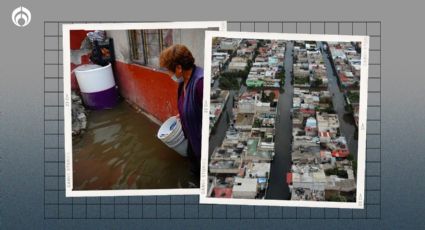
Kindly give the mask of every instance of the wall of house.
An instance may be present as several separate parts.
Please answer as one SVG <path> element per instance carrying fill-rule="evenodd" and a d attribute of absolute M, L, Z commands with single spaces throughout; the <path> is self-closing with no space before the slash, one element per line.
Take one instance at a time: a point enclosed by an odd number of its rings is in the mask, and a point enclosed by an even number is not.
<path fill-rule="evenodd" d="M 89 50 L 80 50 L 81 44 L 84 40 L 86 36 L 89 31 L 83 30 L 71 30 L 70 33 L 70 50 L 71 58 L 70 56 L 71 64 L 71 89 L 77 91 L 79 91 L 79 87 L 76 78 L 75 73 L 73 73 L 73 70 L 80 65 L 89 63 Z"/>
<path fill-rule="evenodd" d="M 203 67 L 204 63 L 204 37 L 205 29 L 182 29 L 178 30 L 174 30 L 173 37 L 173 44 L 183 44 L 188 47 L 195 59 L 196 65 Z M 112 30 L 107 32 L 107 36 L 113 38 L 114 42 L 116 55 L 116 59 L 127 63 L 131 63 L 130 56 L 130 50 L 128 32 L 125 30 Z"/>
<path fill-rule="evenodd" d="M 176 32 L 181 34 L 180 37 L 176 36 L 173 37 L 173 44 L 183 44 L 188 47 L 195 59 L 195 65 L 203 67 L 204 65 L 204 45 L 205 29 L 188 29 L 184 30 L 176 30 Z"/>
<path fill-rule="evenodd" d="M 91 31 L 90 29 L 89 31 L 83 30 L 71 30 L 70 33 L 70 46 L 71 50 L 76 50 L 80 49 L 81 44 L 82 42 L 86 37 L 87 33 Z"/>
<path fill-rule="evenodd" d="M 168 118 L 177 114 L 178 113 L 177 106 L 177 83 L 171 80 L 169 75 L 140 65 L 126 63 L 116 60 L 115 69 L 118 85 L 122 96 L 151 116 L 160 122 L 164 122 Z"/>
<path fill-rule="evenodd" d="M 163 122 L 170 117 L 178 114 L 177 103 L 177 84 L 172 80 L 168 74 L 155 68 L 143 66 L 139 64 L 132 63 L 130 57 L 130 49 L 128 33 L 126 30 L 116 31 L 107 31 L 107 35 L 114 39 L 116 62 L 115 69 L 120 90 L 122 96 L 127 99 L 145 112 L 159 122 Z M 183 30 L 174 30 L 173 37 L 173 44 L 184 44 L 190 49 L 195 59 L 195 63 L 199 66 L 203 66 L 204 44 L 204 29 L 187 29 Z"/>
<path fill-rule="evenodd" d="M 121 95 L 131 103 L 142 110 L 154 121 L 158 123 L 162 123 L 171 116 L 178 114 L 177 103 L 177 84 L 172 80 L 168 74 L 155 68 L 143 66 L 139 64 L 132 63 L 130 53 L 131 52 L 127 30 L 114 30 L 112 31 L 106 31 L 107 36 L 114 39 L 114 46 L 116 59 L 115 68 L 115 76 Z M 204 29 L 187 29 L 183 30 L 175 30 L 173 34 L 173 44 L 184 44 L 190 49 L 195 58 L 195 63 L 199 66 L 203 67 L 204 41 Z M 75 50 L 72 55 L 71 66 L 71 70 L 81 64 L 86 63 L 87 59 L 83 51 Z M 78 87 L 75 80 L 75 76 L 71 76 L 73 89 Z M 80 42 L 84 39 L 80 39 L 78 33 L 77 37 Z"/>
<path fill-rule="evenodd" d="M 143 66 L 139 64 L 132 63 L 130 57 L 130 49 L 128 33 L 126 30 L 107 31 L 107 36 L 114 39 L 114 45 L 116 60 L 115 67 L 115 71 L 117 82 L 121 95 L 126 99 L 146 113 L 150 118 L 156 122 L 163 123 L 168 117 L 178 114 L 177 105 L 177 83 L 171 80 L 169 75 L 162 71 L 160 71 L 150 67 Z"/>

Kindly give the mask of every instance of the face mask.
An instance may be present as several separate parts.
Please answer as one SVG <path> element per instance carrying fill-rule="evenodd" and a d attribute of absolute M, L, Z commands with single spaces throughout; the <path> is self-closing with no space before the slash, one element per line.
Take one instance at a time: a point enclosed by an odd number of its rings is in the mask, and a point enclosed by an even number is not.
<path fill-rule="evenodd" d="M 174 74 L 173 73 L 172 80 L 173 80 L 178 83 L 179 83 L 183 82 L 183 78 L 181 76 L 180 78 L 178 77 Z"/>

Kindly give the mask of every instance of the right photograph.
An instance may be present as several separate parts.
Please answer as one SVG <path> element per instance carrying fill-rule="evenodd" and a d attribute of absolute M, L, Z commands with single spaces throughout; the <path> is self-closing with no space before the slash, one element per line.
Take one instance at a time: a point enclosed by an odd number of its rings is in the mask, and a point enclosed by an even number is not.
<path fill-rule="evenodd" d="M 201 203 L 247 205 L 347 208 L 364 208 L 364 198 L 368 67 L 369 37 L 362 36 L 294 34 L 207 31 L 205 36 L 204 93 L 204 104 L 202 152 Z"/>

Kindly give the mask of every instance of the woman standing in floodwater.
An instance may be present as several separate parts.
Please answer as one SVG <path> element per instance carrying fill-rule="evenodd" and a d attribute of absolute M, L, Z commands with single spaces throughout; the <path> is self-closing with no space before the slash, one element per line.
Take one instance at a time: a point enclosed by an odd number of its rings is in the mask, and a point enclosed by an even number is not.
<path fill-rule="evenodd" d="M 199 187 L 200 171 L 201 147 L 202 119 L 203 86 L 203 69 L 195 65 L 195 60 L 192 54 L 186 46 L 178 44 L 169 47 L 160 53 L 160 66 L 166 68 L 172 76 L 172 79 L 179 84 L 177 93 L 178 97 L 178 110 L 184 133 L 188 141 L 188 155 L 191 165 L 191 172 L 194 174 L 196 186 Z"/>

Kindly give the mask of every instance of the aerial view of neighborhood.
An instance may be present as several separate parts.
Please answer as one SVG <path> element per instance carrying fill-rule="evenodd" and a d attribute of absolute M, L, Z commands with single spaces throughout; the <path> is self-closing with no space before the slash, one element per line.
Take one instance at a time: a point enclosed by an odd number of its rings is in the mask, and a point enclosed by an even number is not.
<path fill-rule="evenodd" d="M 212 42 L 211 83 L 209 130 L 208 180 L 207 197 L 214 198 L 291 200 L 306 201 L 356 202 L 356 183 L 361 57 L 361 42 L 336 42 L 242 39 L 214 37 Z"/>

